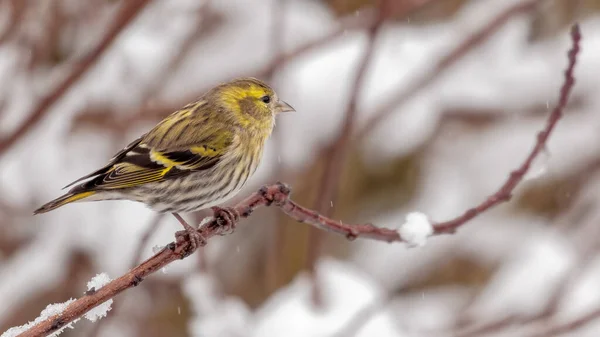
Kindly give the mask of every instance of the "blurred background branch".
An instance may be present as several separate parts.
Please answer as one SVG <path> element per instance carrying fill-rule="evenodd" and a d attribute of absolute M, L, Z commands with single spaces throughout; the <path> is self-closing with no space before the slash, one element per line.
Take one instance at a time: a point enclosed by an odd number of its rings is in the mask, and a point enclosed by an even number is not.
<path fill-rule="evenodd" d="M 0 156 L 10 147 L 26 134 L 41 121 L 47 112 L 86 72 L 89 68 L 93 66 L 120 33 L 136 16 L 149 2 L 148 0 L 134 0 L 127 2 L 119 12 L 112 27 L 108 29 L 105 35 L 100 41 L 98 45 L 73 66 L 72 70 L 65 78 L 53 91 L 43 97 L 26 119 L 20 126 L 9 135 L 0 140 Z M 17 9 L 15 13 L 20 13 Z M 50 8 L 57 8 L 53 6 Z"/>
<path fill-rule="evenodd" d="M 331 148 L 325 149 L 324 168 L 320 179 L 318 196 L 313 207 L 316 211 L 326 217 L 331 217 L 333 204 L 337 202 L 338 186 L 346 158 L 347 148 L 356 117 L 358 99 L 361 94 L 365 76 L 375 49 L 376 37 L 387 16 L 393 14 L 388 12 L 391 8 L 392 1 L 385 0 L 381 3 L 375 24 L 370 27 L 367 32 L 367 43 L 365 51 L 358 64 L 355 78 L 350 93 L 349 101 L 343 116 L 344 122 Z M 309 231 L 307 254 L 307 268 L 312 271 L 314 284 L 313 289 L 313 300 L 317 306 L 322 304 L 317 275 L 314 275 L 314 266 L 321 252 L 321 233 L 314 228 Z"/>

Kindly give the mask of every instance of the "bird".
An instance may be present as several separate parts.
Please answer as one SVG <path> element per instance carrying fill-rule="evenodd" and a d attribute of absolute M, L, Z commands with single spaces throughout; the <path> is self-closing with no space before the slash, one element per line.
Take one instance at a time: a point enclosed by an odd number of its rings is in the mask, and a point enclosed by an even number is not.
<path fill-rule="evenodd" d="M 188 235 L 194 247 L 205 244 L 204 238 L 178 214 L 210 208 L 233 227 L 232 219 L 240 217 L 233 208 L 222 208 L 218 206 L 236 195 L 258 167 L 265 145 L 275 126 L 275 118 L 279 113 L 295 111 L 293 107 L 280 99 L 273 89 L 263 81 L 252 77 L 245 77 L 231 80 L 213 87 L 195 101 L 172 113 L 147 132 L 132 142 L 112 157 L 105 166 L 78 179 L 63 188 L 71 187 L 68 192 L 36 209 L 33 214 L 45 213 L 74 202 L 110 200 L 129 200 L 144 203 L 157 213 L 172 213 L 185 229 L 176 235 Z"/>

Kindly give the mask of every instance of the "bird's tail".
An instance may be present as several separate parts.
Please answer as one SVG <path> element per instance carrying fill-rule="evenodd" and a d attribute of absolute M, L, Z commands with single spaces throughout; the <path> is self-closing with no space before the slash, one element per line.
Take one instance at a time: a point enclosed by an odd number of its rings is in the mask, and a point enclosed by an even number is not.
<path fill-rule="evenodd" d="M 69 203 L 77 201 L 88 197 L 96 193 L 95 191 L 86 191 L 82 192 L 74 192 L 76 193 L 71 192 L 64 195 L 45 204 L 36 210 L 35 209 L 34 214 L 44 213 L 53 210 Z"/>

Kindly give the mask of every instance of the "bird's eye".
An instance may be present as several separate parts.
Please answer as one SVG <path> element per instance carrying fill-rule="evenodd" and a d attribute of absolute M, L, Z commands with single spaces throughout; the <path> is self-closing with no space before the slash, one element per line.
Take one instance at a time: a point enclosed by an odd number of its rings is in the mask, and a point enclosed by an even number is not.
<path fill-rule="evenodd" d="M 270 96 L 266 95 L 262 97 L 259 99 L 263 102 L 267 104 L 270 103 L 271 99 Z"/>

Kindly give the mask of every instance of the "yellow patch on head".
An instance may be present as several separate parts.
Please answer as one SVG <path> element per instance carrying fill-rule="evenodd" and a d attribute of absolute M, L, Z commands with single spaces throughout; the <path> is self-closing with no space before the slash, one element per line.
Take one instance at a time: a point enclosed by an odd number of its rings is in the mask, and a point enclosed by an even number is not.
<path fill-rule="evenodd" d="M 270 131 L 273 126 L 273 121 L 275 113 L 275 103 L 278 99 L 275 93 L 266 83 L 254 78 L 240 78 L 221 85 L 215 88 L 210 95 L 223 110 L 230 116 L 230 120 L 234 120 L 240 127 L 250 130 Z"/>
<path fill-rule="evenodd" d="M 240 102 L 248 98 L 252 98 L 258 101 L 263 96 L 271 94 L 266 88 L 261 87 L 257 85 L 252 84 L 248 87 L 242 87 L 232 86 L 225 88 L 222 92 L 221 98 L 226 106 L 226 108 L 237 113 L 241 112 Z"/>

